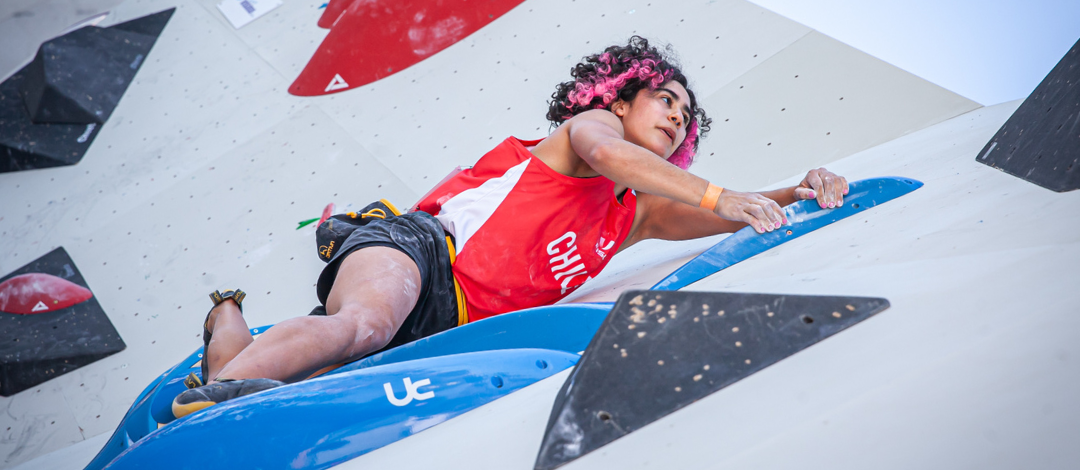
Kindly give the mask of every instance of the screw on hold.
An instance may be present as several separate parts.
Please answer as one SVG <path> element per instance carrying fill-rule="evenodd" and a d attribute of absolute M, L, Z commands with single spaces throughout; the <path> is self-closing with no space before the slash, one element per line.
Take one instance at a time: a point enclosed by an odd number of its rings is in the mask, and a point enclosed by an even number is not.
<path fill-rule="evenodd" d="M 501 388 L 503 385 L 503 381 L 501 378 L 497 376 L 493 376 L 490 381 L 496 388 Z"/>
<path fill-rule="evenodd" d="M 545 369 L 548 367 L 548 363 L 546 361 L 542 360 L 537 360 L 536 362 L 536 366 L 541 369 Z"/>

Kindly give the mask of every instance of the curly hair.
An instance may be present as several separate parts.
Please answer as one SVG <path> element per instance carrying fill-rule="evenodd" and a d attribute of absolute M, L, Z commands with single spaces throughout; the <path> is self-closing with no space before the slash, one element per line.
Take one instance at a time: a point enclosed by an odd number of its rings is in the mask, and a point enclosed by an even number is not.
<path fill-rule="evenodd" d="M 618 100 L 630 101 L 644 88 L 654 89 L 669 81 L 677 81 L 687 90 L 690 100 L 691 117 L 687 127 L 686 138 L 667 161 L 685 170 L 692 164 L 700 139 L 708 133 L 712 121 L 698 105 L 695 95 L 688 85 L 688 80 L 672 57 L 674 53 L 668 45 L 663 51 L 651 45 L 647 39 L 635 35 L 630 38 L 626 46 L 610 46 L 601 53 L 587 56 L 571 69 L 572 80 L 558 84 L 552 96 L 546 118 L 556 127 L 579 113 L 593 109 L 610 109 L 611 104 Z"/>

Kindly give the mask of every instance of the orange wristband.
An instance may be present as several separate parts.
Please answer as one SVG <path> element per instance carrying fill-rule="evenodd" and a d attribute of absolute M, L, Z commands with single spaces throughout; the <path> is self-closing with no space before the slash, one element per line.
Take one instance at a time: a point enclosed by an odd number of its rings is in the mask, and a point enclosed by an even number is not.
<path fill-rule="evenodd" d="M 699 205 L 699 207 L 711 210 L 715 210 L 719 198 L 724 189 L 709 182 L 709 185 Z"/>

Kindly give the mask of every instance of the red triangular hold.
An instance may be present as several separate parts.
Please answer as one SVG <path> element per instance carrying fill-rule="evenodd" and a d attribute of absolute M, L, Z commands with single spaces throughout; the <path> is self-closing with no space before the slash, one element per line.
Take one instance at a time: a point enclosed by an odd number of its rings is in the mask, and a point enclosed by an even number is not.
<path fill-rule="evenodd" d="M 327 29 L 331 28 L 344 11 L 350 6 L 358 0 L 330 0 L 322 15 L 320 17 L 317 23 L 319 27 Z"/>
<path fill-rule="evenodd" d="M 317 96 L 363 86 L 407 68 L 463 39 L 520 4 L 522 0 L 367 0 L 352 2 L 334 23 L 330 32 L 299 76 L 289 88 L 289 93 L 298 96 Z"/>
<path fill-rule="evenodd" d="M 0 284 L 0 311 L 8 313 L 28 315 L 63 309 L 90 299 L 93 295 L 89 289 L 59 277 L 43 273 L 29 273 L 13 277 Z"/>

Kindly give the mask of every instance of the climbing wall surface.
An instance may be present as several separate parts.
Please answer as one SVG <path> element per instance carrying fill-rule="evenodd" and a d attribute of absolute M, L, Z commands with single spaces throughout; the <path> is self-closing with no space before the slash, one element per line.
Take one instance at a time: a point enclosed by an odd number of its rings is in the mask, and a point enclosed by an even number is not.
<path fill-rule="evenodd" d="M 41 43 L 83 24 L 94 24 L 95 20 L 100 20 L 99 15 L 110 10 L 124 0 L 6 0 L 0 4 L 0 42 L 4 47 L 0 48 L 0 80 L 5 79 L 32 60 Z"/>
<path fill-rule="evenodd" d="M 1080 202 L 1077 192 L 1058 194 L 977 163 L 972 158 L 1021 103 L 1016 101 L 977 110 L 831 163 L 830 167 L 855 179 L 893 173 L 922 180 L 924 188 L 783 245 L 689 286 L 687 290 L 884 297 L 892 307 L 869 319 L 562 467 L 568 470 L 610 468 L 923 468 L 1074 468 L 1080 452 L 1072 443 L 1080 439 L 1080 408 L 1074 400 L 1080 392 L 1080 319 L 1075 314 L 1075 264 L 1080 261 L 1080 222 L 1053 222 Z M 564 372 L 498 401 L 336 468 L 410 468 L 532 469 L 556 395 L 569 373 Z M 636 246 L 621 254 L 581 299 L 614 299 L 618 292 L 653 283 L 671 270 L 663 267 L 638 268 L 637 255 L 668 259 L 682 256 L 687 247 L 670 244 L 647 247 Z M 459 439 L 482 434 L 484 439 Z"/>
<path fill-rule="evenodd" d="M 295 231 L 296 222 L 316 216 L 329 201 L 345 211 L 384 197 L 406 208 L 457 165 L 467 165 L 508 135 L 534 139 L 547 134 L 546 99 L 579 58 L 637 33 L 674 46 L 702 102 L 716 121 L 693 170 L 723 186 L 748 190 L 771 184 L 812 167 L 829 163 L 975 109 L 979 105 L 742 0 L 689 1 L 663 5 L 645 0 L 622 1 L 528 0 L 471 36 L 416 65 L 371 85 L 324 97 L 302 99 L 285 92 L 327 33 L 316 26 L 322 0 L 292 0 L 238 31 L 216 10 L 217 0 L 129 0 L 113 8 L 103 27 L 175 6 L 176 12 L 100 134 L 79 165 L 0 175 L 0 274 L 63 245 L 93 288 L 96 297 L 127 344 L 126 350 L 0 401 L 0 466 L 79 468 L 95 454 L 145 384 L 200 345 L 200 324 L 210 304 L 205 294 L 215 289 L 241 287 L 250 293 L 244 310 L 252 327 L 307 313 L 316 303 L 313 285 L 322 263 L 316 258 L 312 227 Z M 700 247 L 700 241 L 689 244 L 650 244 L 614 259 L 612 276 L 601 279 L 579 297 L 607 295 L 644 279 L 654 281 L 670 270 L 666 264 Z M 898 162 L 929 162 L 916 147 L 898 158 L 874 157 L 892 167 L 846 167 L 860 177 L 907 171 Z M 845 269 L 832 258 L 814 251 L 820 269 Z M 765 271 L 754 271 L 724 282 L 759 280 Z M 936 211 L 959 203 L 946 198 L 934 201 Z M 952 221 L 952 212 L 935 212 L 940 222 Z M 836 294 L 887 295 L 851 289 Z M 539 435 L 512 446 L 535 446 Z M 730 288 L 709 279 L 703 288 Z M 788 257 L 813 255 L 787 248 Z M 870 260 L 864 269 L 884 269 Z M 824 243 L 817 237 L 800 243 Z"/>

